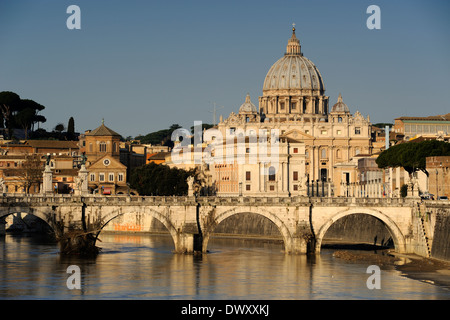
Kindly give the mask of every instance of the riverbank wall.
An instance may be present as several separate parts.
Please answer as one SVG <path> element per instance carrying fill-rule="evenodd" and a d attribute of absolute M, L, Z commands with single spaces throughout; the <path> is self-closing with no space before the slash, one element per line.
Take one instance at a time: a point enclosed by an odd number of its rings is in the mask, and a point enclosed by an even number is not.
<path fill-rule="evenodd" d="M 441 260 L 450 261 L 450 201 L 426 201 L 419 206 L 419 213 L 424 226 L 424 230 L 430 247 L 430 257 Z"/>

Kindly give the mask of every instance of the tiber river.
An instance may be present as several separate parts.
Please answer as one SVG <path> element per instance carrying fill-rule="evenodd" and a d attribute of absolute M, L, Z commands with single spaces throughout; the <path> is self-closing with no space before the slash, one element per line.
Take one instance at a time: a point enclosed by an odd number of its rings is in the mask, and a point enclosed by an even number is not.
<path fill-rule="evenodd" d="M 172 254 L 173 244 L 170 236 L 158 235 L 124 235 L 102 234 L 99 244 L 103 251 L 94 259 L 66 258 L 60 256 L 58 245 L 35 236 L 8 234 L 0 238 L 0 299 L 198 299 L 223 300 L 250 299 L 254 300 L 323 299 L 450 299 L 450 289 L 403 277 L 398 270 L 380 270 L 381 289 L 368 289 L 366 282 L 371 274 L 366 273 L 368 267 L 367 263 L 348 261 L 333 257 L 333 249 L 323 249 L 320 255 L 313 256 L 299 255 L 285 255 L 282 251 L 282 244 L 255 240 L 227 239 L 210 239 L 208 254 L 200 256 Z M 71 265 L 79 266 L 81 274 L 81 288 L 69 290 L 67 286 L 68 275 L 67 268 Z"/>

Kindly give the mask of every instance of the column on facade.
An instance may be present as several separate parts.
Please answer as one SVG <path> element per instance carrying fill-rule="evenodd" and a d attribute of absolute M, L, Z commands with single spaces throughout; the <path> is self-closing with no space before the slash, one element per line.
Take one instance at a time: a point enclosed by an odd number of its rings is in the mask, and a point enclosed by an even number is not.
<path fill-rule="evenodd" d="M 261 162 L 258 162 L 258 192 L 261 192 L 261 176 L 265 173 L 260 169 L 262 169 L 261 166 Z"/>
<path fill-rule="evenodd" d="M 400 169 L 402 168 L 398 167 L 396 169 L 396 187 L 398 194 L 399 198 L 400 196 L 401 183 L 400 180 L 401 180 L 400 177 Z"/>
<path fill-rule="evenodd" d="M 320 176 L 319 174 L 320 160 L 319 152 L 319 148 L 317 145 L 315 148 L 315 155 L 314 172 L 314 179 L 317 180 L 318 180 Z"/>
<path fill-rule="evenodd" d="M 393 169 L 391 166 L 389 169 L 389 197 L 393 198 L 392 197 L 393 193 Z"/>
<path fill-rule="evenodd" d="M 303 96 L 301 96 L 298 101 L 299 107 L 298 105 L 299 111 L 299 113 L 303 114 Z M 302 118 L 302 122 L 303 124 L 303 120 Z"/>
<path fill-rule="evenodd" d="M 329 148 L 329 158 L 328 173 L 328 177 L 327 177 L 329 181 L 331 181 L 333 176 L 333 170 L 334 158 L 335 146 L 333 145 L 332 144 Z"/>

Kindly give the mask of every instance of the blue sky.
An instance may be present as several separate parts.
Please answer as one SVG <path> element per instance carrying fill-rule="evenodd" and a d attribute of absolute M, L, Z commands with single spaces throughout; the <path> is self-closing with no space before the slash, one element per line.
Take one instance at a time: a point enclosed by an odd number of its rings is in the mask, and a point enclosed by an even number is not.
<path fill-rule="evenodd" d="M 175 122 L 189 129 L 197 119 L 211 124 L 214 101 L 218 108 L 217 119 L 239 109 L 248 91 L 255 105 L 262 94 L 263 81 L 270 66 L 283 56 L 294 22 L 304 55 L 316 64 L 323 77 L 331 105 L 335 103 L 340 92 L 353 114 L 357 109 L 365 116 L 370 115 L 372 123 L 389 122 L 400 116 L 423 116 L 450 113 L 447 93 L 450 87 L 450 1 L 388 1 L 370 0 L 338 1 L 330 0 L 308 1 L 249 1 L 141 1 L 95 0 L 48 1 L 0 0 L 0 91 L 14 91 L 24 98 L 36 100 L 47 108 L 41 113 L 48 118 L 43 127 L 51 131 L 60 121 L 66 125 L 70 117 L 74 116 L 76 131 L 81 132 L 98 127 L 104 117 L 105 124 L 125 136 L 134 136 L 166 128 Z M 381 8 L 381 30 L 370 30 L 366 27 L 367 7 L 373 3 Z M 68 30 L 66 8 L 73 3 L 81 8 L 81 30 Z"/>

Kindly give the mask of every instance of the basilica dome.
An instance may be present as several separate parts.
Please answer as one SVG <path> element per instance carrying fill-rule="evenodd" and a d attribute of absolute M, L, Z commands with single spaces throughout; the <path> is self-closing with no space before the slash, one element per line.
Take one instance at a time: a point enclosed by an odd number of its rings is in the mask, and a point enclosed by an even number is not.
<path fill-rule="evenodd" d="M 254 113 L 258 112 L 257 108 L 251 101 L 250 96 L 251 95 L 247 94 L 245 101 L 241 106 L 239 109 L 239 113 Z"/>
<path fill-rule="evenodd" d="M 282 90 L 311 90 L 322 95 L 325 89 L 322 77 L 319 71 L 315 65 L 301 53 L 300 41 L 296 37 L 295 32 L 295 28 L 293 28 L 292 36 L 288 41 L 287 49 L 285 55 L 272 65 L 266 76 L 263 87 L 263 91 Z"/>
<path fill-rule="evenodd" d="M 350 113 L 348 106 L 344 103 L 342 98 L 341 94 L 339 94 L 337 103 L 333 105 L 332 110 L 331 108 L 331 113 Z"/>

